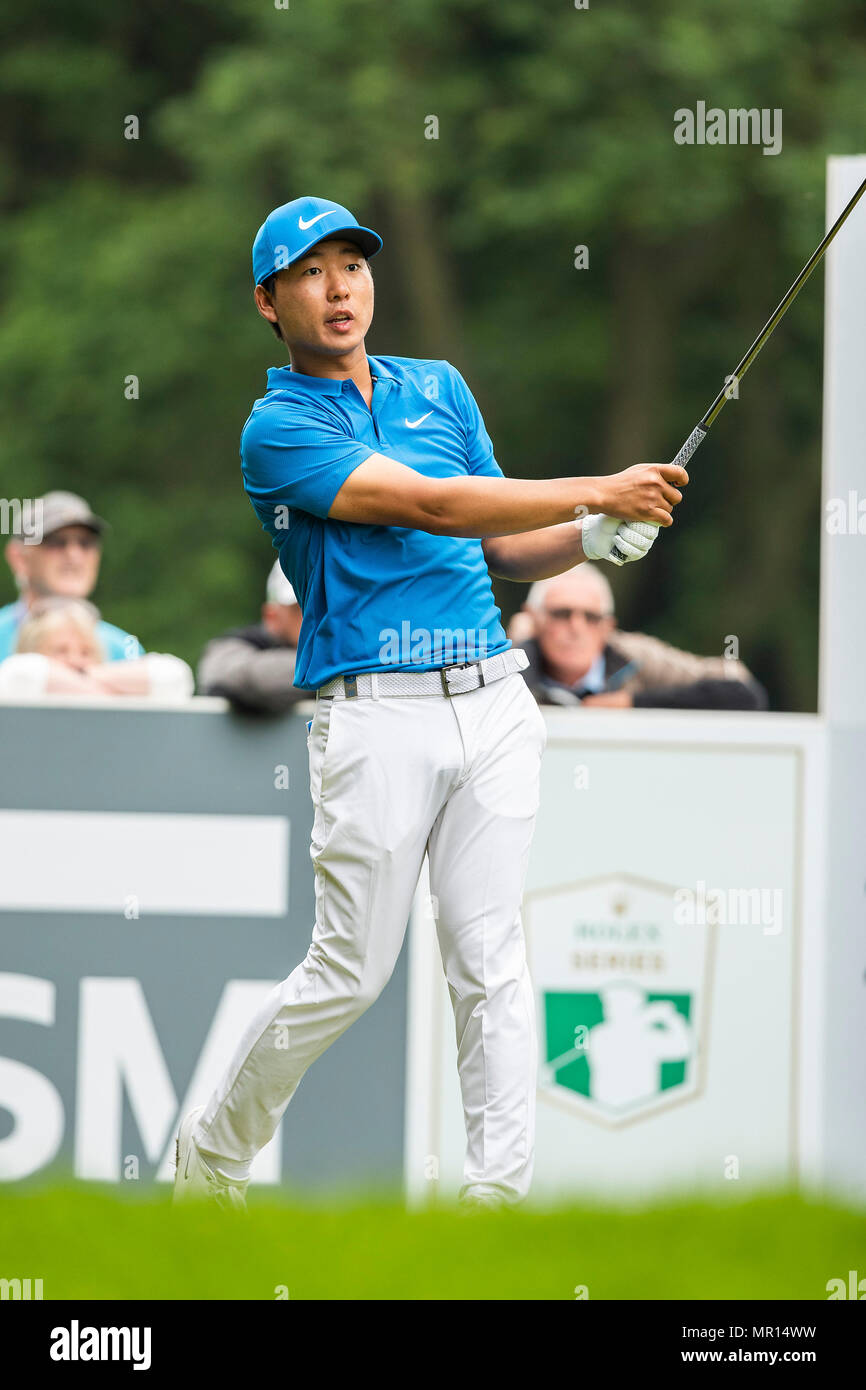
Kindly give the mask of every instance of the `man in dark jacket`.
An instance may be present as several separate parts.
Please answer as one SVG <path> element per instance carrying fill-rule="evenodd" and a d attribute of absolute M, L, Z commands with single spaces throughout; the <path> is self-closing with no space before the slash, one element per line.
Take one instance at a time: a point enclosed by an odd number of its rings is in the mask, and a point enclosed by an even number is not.
<path fill-rule="evenodd" d="M 531 586 L 524 608 L 509 626 L 509 636 L 525 650 L 531 661 L 523 676 L 540 704 L 633 707 L 758 710 L 767 708 L 767 694 L 740 661 L 726 657 L 698 657 L 643 634 L 622 632 L 617 629 L 612 591 L 600 569 L 584 562 L 571 570 Z"/>
<path fill-rule="evenodd" d="M 302 614 L 294 592 L 277 561 L 269 574 L 261 623 L 233 630 L 209 642 L 201 656 L 197 677 L 199 694 L 228 698 L 237 709 L 245 712 L 282 713 L 298 701 L 310 698 L 310 692 L 294 687 L 295 661 Z"/>

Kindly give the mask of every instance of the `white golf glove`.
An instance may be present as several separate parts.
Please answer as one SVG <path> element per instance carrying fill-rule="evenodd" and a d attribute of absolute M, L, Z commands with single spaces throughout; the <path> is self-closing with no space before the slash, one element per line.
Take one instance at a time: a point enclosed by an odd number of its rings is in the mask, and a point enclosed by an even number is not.
<path fill-rule="evenodd" d="M 619 565 L 643 558 L 651 547 L 659 531 L 659 525 L 651 523 L 628 522 L 602 514 L 592 514 L 582 519 L 582 547 L 587 560 L 608 560 Z M 620 559 L 611 555 L 614 545 L 625 558 Z"/>

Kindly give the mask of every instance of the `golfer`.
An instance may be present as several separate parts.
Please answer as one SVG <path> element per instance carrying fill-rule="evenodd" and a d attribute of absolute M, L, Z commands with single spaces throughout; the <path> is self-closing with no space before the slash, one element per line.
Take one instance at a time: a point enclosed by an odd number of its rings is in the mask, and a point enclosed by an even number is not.
<path fill-rule="evenodd" d="M 474 398 L 460 372 L 447 361 L 368 355 L 364 344 L 375 309 L 370 261 L 383 243 L 344 207 L 323 198 L 302 197 L 271 212 L 252 246 L 256 307 L 280 339 L 290 362 L 269 370 L 266 395 L 255 403 L 241 435 L 244 486 L 303 609 L 294 683 L 317 696 L 308 736 L 316 916 L 309 952 L 252 1019 L 209 1103 L 184 1118 L 178 1136 L 175 1200 L 206 1197 L 226 1206 L 243 1206 L 251 1161 L 271 1138 L 306 1070 L 378 998 L 397 961 L 425 853 L 441 955 L 453 1006 L 467 1146 L 460 1201 L 475 1206 L 519 1203 L 529 1191 L 533 1164 L 537 1049 L 533 1000 L 521 920 L 521 899 L 538 800 L 545 723 L 521 673 L 527 658 L 510 647 L 493 597 L 490 575 L 523 582 L 548 578 L 585 559 L 606 560 L 614 542 L 630 561 L 643 557 L 661 526 L 669 526 L 688 474 L 677 465 L 639 465 L 612 476 L 505 480 Z"/>

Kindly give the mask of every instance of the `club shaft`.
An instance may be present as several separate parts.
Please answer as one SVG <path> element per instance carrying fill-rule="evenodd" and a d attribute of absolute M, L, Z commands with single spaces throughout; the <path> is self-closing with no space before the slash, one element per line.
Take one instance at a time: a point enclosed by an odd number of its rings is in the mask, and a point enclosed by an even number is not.
<path fill-rule="evenodd" d="M 732 394 L 732 387 L 742 379 L 796 296 L 820 261 L 831 242 L 866 190 L 866 180 L 864 180 L 834 224 L 827 233 L 772 314 L 730 377 L 726 378 L 725 383 L 700 421 L 700 426 L 706 433 Z"/>
<path fill-rule="evenodd" d="M 835 236 L 866 190 L 866 180 L 864 180 L 799 274 L 742 359 L 731 376 L 727 377 L 723 386 L 705 414 L 676 454 L 672 462 L 684 467 L 701 443 L 726 402 L 734 394 L 734 390 L 817 265 Z M 614 544 L 609 559 L 618 566 L 626 562 L 626 555 Z"/>

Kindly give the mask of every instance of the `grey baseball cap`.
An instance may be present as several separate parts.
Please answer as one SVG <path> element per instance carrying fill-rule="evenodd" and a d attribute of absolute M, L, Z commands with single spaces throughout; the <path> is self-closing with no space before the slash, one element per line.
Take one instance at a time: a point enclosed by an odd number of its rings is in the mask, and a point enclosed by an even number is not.
<path fill-rule="evenodd" d="M 42 535 L 46 536 L 68 525 L 82 525 L 101 535 L 109 527 L 109 523 L 94 513 L 87 502 L 81 496 L 65 491 L 53 491 L 46 494 L 40 500 L 42 504 Z"/>

